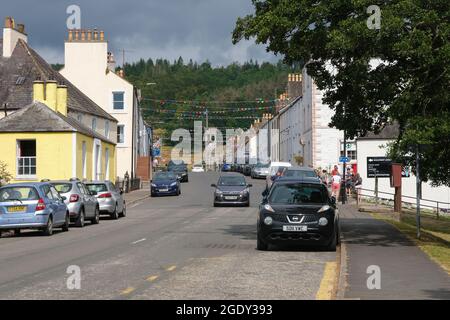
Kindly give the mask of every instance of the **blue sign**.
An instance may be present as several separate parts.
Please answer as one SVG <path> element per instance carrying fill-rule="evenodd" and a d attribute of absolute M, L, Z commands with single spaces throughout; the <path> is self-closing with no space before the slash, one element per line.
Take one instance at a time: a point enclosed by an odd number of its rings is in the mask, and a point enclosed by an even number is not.
<path fill-rule="evenodd" d="M 350 162 L 350 159 L 347 157 L 340 157 L 339 160 L 339 162 L 346 163 Z"/>
<path fill-rule="evenodd" d="M 153 157 L 160 157 L 161 155 L 161 150 L 158 148 L 153 148 Z"/>

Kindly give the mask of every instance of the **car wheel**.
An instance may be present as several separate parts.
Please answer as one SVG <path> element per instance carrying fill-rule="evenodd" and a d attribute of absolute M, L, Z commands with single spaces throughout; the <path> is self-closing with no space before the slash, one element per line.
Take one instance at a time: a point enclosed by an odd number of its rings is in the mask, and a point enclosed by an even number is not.
<path fill-rule="evenodd" d="M 262 251 L 267 251 L 268 249 L 268 244 L 263 241 L 260 237 L 258 233 L 257 238 L 257 250 Z"/>
<path fill-rule="evenodd" d="M 68 211 L 66 214 L 64 226 L 63 224 L 62 229 L 63 232 L 67 232 L 69 231 L 70 223 L 70 217 Z"/>
<path fill-rule="evenodd" d="M 83 228 L 85 224 L 85 216 L 84 209 L 82 209 L 79 214 L 75 223 L 75 226 L 79 228 Z"/>
<path fill-rule="evenodd" d="M 248 201 L 245 205 L 245 207 L 250 207 L 250 201 Z"/>
<path fill-rule="evenodd" d="M 330 251 L 335 252 L 336 250 L 337 244 L 337 240 L 338 234 L 335 229 L 332 235 L 332 238 L 329 245 L 326 248 L 327 251 Z"/>
<path fill-rule="evenodd" d="M 19 236 L 21 233 L 21 229 L 14 229 L 13 232 L 14 232 L 14 236 Z"/>
<path fill-rule="evenodd" d="M 46 227 L 43 229 L 43 233 L 45 236 L 49 236 L 53 235 L 53 224 L 52 217 L 50 216 L 47 223 Z"/>
<path fill-rule="evenodd" d="M 99 224 L 100 220 L 100 214 L 99 209 L 97 206 L 95 210 L 95 215 L 93 219 L 91 221 L 92 224 Z"/>
<path fill-rule="evenodd" d="M 218 204 L 216 203 L 213 204 L 214 207 L 218 207 Z"/>
<path fill-rule="evenodd" d="M 113 212 L 114 213 L 110 213 L 112 214 L 110 215 L 113 220 L 115 220 L 119 219 L 119 217 L 117 209 L 117 203 Z"/>
<path fill-rule="evenodd" d="M 126 205 L 124 202 L 123 206 L 123 210 L 120 214 L 120 217 L 126 217 Z"/>

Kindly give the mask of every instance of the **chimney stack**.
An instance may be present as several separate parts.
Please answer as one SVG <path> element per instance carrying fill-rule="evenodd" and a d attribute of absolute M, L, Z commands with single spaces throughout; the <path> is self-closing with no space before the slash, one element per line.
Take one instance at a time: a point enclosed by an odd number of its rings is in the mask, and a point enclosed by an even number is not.
<path fill-rule="evenodd" d="M 11 57 L 12 54 L 19 40 L 23 40 L 23 41 L 27 42 L 27 36 L 25 33 L 25 26 L 22 24 L 18 24 L 16 29 L 15 20 L 11 17 L 6 17 L 3 32 L 3 54 L 2 52 L 3 57 L 7 58 Z"/>
<path fill-rule="evenodd" d="M 56 112 L 58 112 L 67 117 L 67 99 L 68 95 L 67 90 L 67 86 L 63 85 L 58 85 L 56 80 L 49 80 L 45 82 L 40 80 L 33 81 L 33 100 L 46 104 L 49 108 Z"/>
<path fill-rule="evenodd" d="M 300 74 L 289 74 L 288 78 L 287 93 L 287 98 L 291 100 L 291 99 L 295 99 L 298 97 L 302 96 L 302 75 Z"/>

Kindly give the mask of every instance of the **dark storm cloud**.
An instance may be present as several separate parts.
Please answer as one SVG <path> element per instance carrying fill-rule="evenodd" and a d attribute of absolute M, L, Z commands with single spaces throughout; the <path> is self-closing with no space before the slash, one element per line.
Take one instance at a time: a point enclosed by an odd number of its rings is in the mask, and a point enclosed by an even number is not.
<path fill-rule="evenodd" d="M 234 61 L 242 62 L 251 59 L 262 61 L 273 61 L 278 60 L 273 55 L 266 53 L 264 47 L 255 45 L 251 42 L 242 42 L 234 47 L 231 42 L 231 34 L 237 18 L 252 12 L 251 0 L 168 0 L 164 1 L 148 0 L 83 0 L 79 1 L 53 0 L 16 0 L 1 2 L 0 9 L 3 18 L 10 15 L 15 17 L 16 21 L 25 23 L 31 45 L 51 62 L 63 62 L 63 43 L 66 36 L 66 8 L 73 3 L 81 7 L 82 28 L 92 28 L 96 27 L 105 31 L 111 48 L 118 56 L 122 47 L 128 50 L 126 56 L 128 61 L 132 60 L 163 57 L 173 60 L 181 56 L 186 60 L 191 59 L 201 61 L 208 59 L 215 65 L 227 64 Z"/>

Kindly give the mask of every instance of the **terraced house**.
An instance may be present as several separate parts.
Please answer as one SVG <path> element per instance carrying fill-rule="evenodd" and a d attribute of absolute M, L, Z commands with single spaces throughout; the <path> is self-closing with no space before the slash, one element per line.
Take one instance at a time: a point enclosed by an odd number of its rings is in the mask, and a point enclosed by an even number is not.
<path fill-rule="evenodd" d="M 56 71 L 28 45 L 24 26 L 15 24 L 14 19 L 7 17 L 3 31 L 3 37 L 0 41 L 0 151 L 0 160 L 6 163 L 10 172 L 13 176 L 13 182 L 22 181 L 38 181 L 42 179 L 67 179 L 75 177 L 88 180 L 107 179 L 116 181 L 116 148 L 117 120 L 102 109 L 65 78 Z"/>

